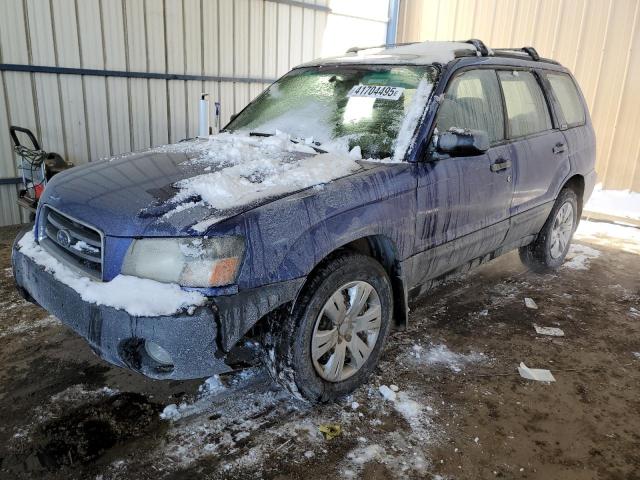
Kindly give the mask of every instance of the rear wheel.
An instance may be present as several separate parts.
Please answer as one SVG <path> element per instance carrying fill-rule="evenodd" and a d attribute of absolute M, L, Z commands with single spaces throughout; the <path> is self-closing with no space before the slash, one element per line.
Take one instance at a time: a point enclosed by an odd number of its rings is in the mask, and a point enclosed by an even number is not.
<path fill-rule="evenodd" d="M 557 199 L 545 224 L 534 242 L 519 249 L 520 257 L 524 264 L 534 271 L 541 273 L 553 271 L 559 268 L 563 263 L 568 252 L 573 234 L 578 224 L 578 218 L 577 197 L 574 191 L 569 189 L 563 189 Z"/>
<path fill-rule="evenodd" d="M 282 322 L 273 326 L 267 345 L 269 352 L 267 361 L 274 378 L 296 395 L 311 401 L 331 401 L 349 393 L 365 381 L 378 363 L 391 324 L 392 306 L 392 289 L 387 273 L 381 265 L 370 257 L 355 253 L 346 253 L 327 262 L 314 273 L 296 302 L 292 314 Z"/>

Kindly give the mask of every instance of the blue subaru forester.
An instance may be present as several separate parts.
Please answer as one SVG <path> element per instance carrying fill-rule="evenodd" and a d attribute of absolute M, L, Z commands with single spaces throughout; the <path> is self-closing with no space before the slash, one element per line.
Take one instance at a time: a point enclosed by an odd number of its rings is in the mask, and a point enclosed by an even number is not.
<path fill-rule="evenodd" d="M 365 381 L 379 361 L 389 330 L 406 328 L 409 301 L 440 281 L 517 248 L 524 264 L 537 273 L 557 269 L 564 261 L 583 206 L 595 186 L 595 138 L 585 101 L 571 73 L 555 61 L 540 58 L 534 48 L 490 50 L 479 40 L 464 42 L 432 42 L 352 50 L 343 56 L 311 62 L 290 71 L 249 104 L 219 134 L 98 161 L 59 174 L 45 187 L 34 226 L 16 239 L 12 257 L 15 279 L 22 296 L 42 306 L 86 339 L 94 351 L 105 360 L 158 379 L 196 378 L 229 371 L 231 354 L 251 337 L 264 345 L 264 360 L 273 376 L 294 394 L 313 401 L 328 401 L 348 393 Z"/>

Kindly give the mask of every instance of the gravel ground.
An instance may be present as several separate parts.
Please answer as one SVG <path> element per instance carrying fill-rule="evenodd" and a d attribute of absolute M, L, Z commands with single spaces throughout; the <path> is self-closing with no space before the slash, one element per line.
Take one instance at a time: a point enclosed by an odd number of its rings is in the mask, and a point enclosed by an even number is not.
<path fill-rule="evenodd" d="M 10 268 L 10 245 L 19 227 L 0 228 L 0 478 L 136 478 L 270 478 L 319 479 L 334 475 L 349 478 L 386 479 L 407 478 L 640 479 L 640 230 L 582 222 L 569 266 L 552 275 L 536 275 L 525 270 L 515 253 L 503 257 L 433 291 L 412 306 L 408 331 L 392 334 L 381 363 L 370 382 L 339 403 L 315 407 L 290 398 L 258 366 L 206 381 L 154 381 L 101 362 L 81 339 L 41 309 L 21 300 L 14 291 Z M 521 361 L 530 367 L 550 369 L 557 382 L 541 383 L 520 378 L 516 369 Z M 562 328 L 565 337 L 537 335 L 534 325 Z M 340 433 L 328 440 L 319 430 L 320 425 Z M 526 308 L 524 298 L 532 298 L 539 308 Z"/>

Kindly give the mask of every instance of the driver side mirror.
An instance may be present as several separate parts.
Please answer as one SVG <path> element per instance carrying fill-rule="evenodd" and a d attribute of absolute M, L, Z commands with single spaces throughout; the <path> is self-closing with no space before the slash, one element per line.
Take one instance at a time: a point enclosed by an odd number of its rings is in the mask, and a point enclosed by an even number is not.
<path fill-rule="evenodd" d="M 436 148 L 437 152 L 447 154 L 453 157 L 462 156 L 470 156 L 481 155 L 489 149 L 490 144 L 487 132 L 478 130 L 460 129 L 452 129 L 437 135 Z"/>

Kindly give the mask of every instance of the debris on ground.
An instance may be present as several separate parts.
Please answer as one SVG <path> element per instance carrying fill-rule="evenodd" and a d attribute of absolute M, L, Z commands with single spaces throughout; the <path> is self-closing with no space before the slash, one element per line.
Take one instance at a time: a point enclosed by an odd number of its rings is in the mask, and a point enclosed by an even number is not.
<path fill-rule="evenodd" d="M 549 370 L 543 369 L 535 369 L 527 367 L 522 361 L 518 367 L 518 371 L 521 377 L 532 380 L 544 382 L 555 382 L 555 379 Z"/>
<path fill-rule="evenodd" d="M 331 440 L 336 437 L 341 435 L 342 431 L 340 424 L 321 424 L 318 429 L 324 436 L 326 440 Z"/>
<path fill-rule="evenodd" d="M 385 385 L 381 385 L 378 390 L 385 400 L 390 401 L 394 401 L 396 398 L 396 392 L 394 391 L 389 387 Z"/>
<path fill-rule="evenodd" d="M 524 299 L 525 305 L 526 307 L 532 309 L 538 309 L 538 307 L 536 303 L 533 299 L 527 297 Z"/>
<path fill-rule="evenodd" d="M 559 328 L 555 327 L 543 327 L 536 325 L 534 325 L 535 330 L 537 334 L 543 335 L 559 337 L 564 337 L 565 335 L 563 330 Z"/>

